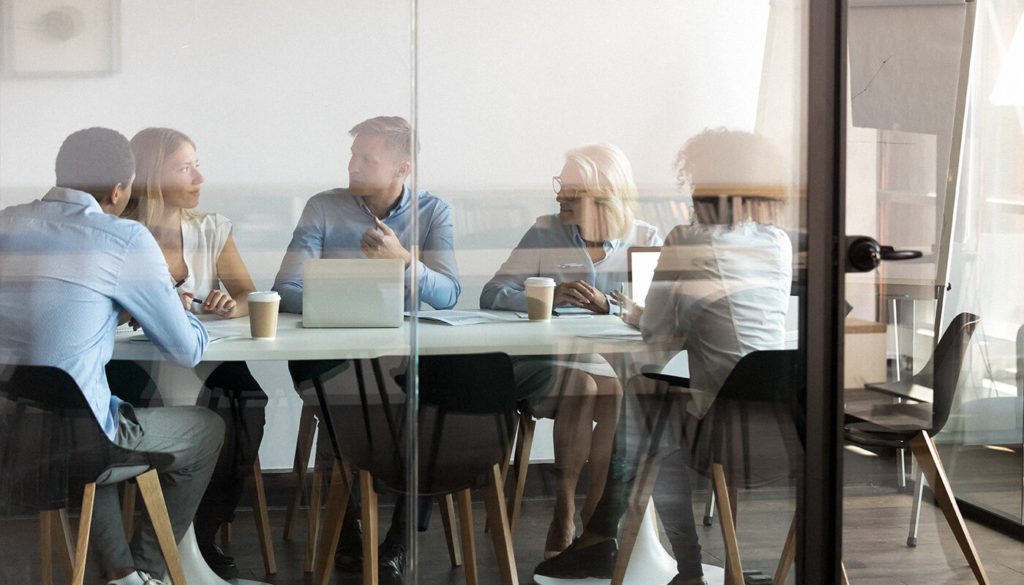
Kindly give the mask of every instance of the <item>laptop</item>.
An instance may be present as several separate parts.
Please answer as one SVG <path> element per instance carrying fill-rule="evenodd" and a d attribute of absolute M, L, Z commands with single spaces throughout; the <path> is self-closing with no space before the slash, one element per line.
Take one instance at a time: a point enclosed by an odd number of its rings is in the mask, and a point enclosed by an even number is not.
<path fill-rule="evenodd" d="M 303 327 L 316 328 L 398 327 L 403 323 L 404 298 L 404 262 L 400 259 L 308 259 L 303 264 Z"/>
<path fill-rule="evenodd" d="M 653 279 L 661 251 L 661 247 L 649 247 L 635 246 L 627 249 L 627 265 L 629 284 L 629 297 L 638 303 L 643 304 L 646 298 Z"/>

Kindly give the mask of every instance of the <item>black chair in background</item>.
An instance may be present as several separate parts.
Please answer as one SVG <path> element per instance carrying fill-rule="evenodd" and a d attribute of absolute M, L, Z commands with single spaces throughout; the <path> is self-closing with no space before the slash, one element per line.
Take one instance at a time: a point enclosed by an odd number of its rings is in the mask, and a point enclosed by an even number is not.
<path fill-rule="evenodd" d="M 501 464 L 508 459 L 517 414 L 510 359 L 503 353 L 419 357 L 418 493 L 422 495 L 458 494 L 462 546 L 465 557 L 467 584 L 477 584 L 470 489 L 484 487 L 487 512 L 492 525 L 490 531 L 504 585 L 514 585 L 518 582 L 501 482 Z M 321 431 L 326 432 L 336 457 L 313 581 L 315 585 L 326 585 L 330 579 L 333 553 L 337 545 L 352 483 L 340 461 L 360 470 L 362 509 L 364 583 L 376 583 L 378 537 L 376 495 L 378 489 L 401 493 L 406 489 L 406 463 L 405 392 L 387 392 L 376 360 L 373 364 L 378 384 L 377 396 L 367 392 L 363 383 L 358 384 L 358 392 L 346 391 L 337 376 L 344 368 L 339 361 L 290 361 L 289 369 L 298 392 L 314 389 L 320 404 Z M 404 375 L 398 384 L 404 388 Z"/>
<path fill-rule="evenodd" d="M 858 417 L 865 420 L 852 420 L 844 426 L 846 441 L 868 448 L 909 448 L 918 464 L 910 530 L 907 546 L 916 546 L 918 524 L 923 487 L 922 477 L 926 478 L 933 491 L 934 496 L 978 582 L 984 584 L 989 582 L 959 509 L 932 437 L 941 431 L 946 424 L 955 399 L 957 386 L 967 347 L 980 318 L 970 313 L 961 313 L 954 318 L 938 342 L 931 358 L 921 371 L 904 381 L 888 383 L 868 384 L 868 388 L 896 397 L 898 402 L 873 406 L 869 414 L 859 413 Z"/>
<path fill-rule="evenodd" d="M 111 442 L 101 428 L 75 381 L 66 372 L 54 367 L 0 365 L 0 512 L 39 510 L 42 582 L 46 585 L 52 584 L 52 542 L 58 541 L 59 557 L 72 585 L 82 585 L 84 578 L 96 485 L 135 479 L 148 510 L 173 583 L 185 583 L 180 558 L 155 467 L 170 460 L 170 455 L 126 450 Z M 67 512 L 70 493 L 83 484 L 77 544 L 72 547 Z"/>
<path fill-rule="evenodd" d="M 802 357 L 797 350 L 754 351 L 740 359 L 720 389 L 710 410 L 700 420 L 683 411 L 682 433 L 692 468 L 711 479 L 726 548 L 726 584 L 743 585 L 744 577 L 736 530 L 736 501 L 739 487 L 758 487 L 792 477 L 802 464 L 805 390 L 805 378 Z M 646 374 L 659 383 L 650 420 L 650 436 L 646 453 L 641 459 L 620 535 L 620 546 L 612 584 L 622 584 L 633 547 L 663 459 L 676 449 L 662 444 L 663 436 L 683 406 L 682 399 L 688 391 L 689 380 L 661 374 Z M 787 536 L 773 582 L 783 584 L 795 557 L 795 516 Z"/>

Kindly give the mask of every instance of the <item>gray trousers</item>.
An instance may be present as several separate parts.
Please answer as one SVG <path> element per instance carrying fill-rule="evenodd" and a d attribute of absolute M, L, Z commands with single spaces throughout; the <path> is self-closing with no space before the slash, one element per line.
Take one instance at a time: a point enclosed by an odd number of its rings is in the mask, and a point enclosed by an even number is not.
<path fill-rule="evenodd" d="M 118 432 L 115 441 L 119 446 L 133 450 L 171 454 L 174 460 L 168 465 L 157 469 L 176 541 L 180 541 L 187 530 L 213 472 L 223 440 L 224 424 L 218 415 L 207 408 L 191 406 L 134 409 L 126 403 L 121 403 Z M 130 544 L 124 533 L 116 477 L 97 484 L 91 539 L 93 551 L 103 572 L 132 566 L 160 578 L 166 567 L 148 514 L 136 529 Z"/>

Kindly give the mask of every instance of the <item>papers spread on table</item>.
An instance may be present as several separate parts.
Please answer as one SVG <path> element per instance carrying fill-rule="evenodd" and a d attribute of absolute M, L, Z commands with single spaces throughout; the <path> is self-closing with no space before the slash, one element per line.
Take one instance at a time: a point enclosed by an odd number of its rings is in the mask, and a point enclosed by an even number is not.
<path fill-rule="evenodd" d="M 450 310 L 436 310 L 432 311 L 426 311 L 417 313 L 419 320 L 434 321 L 453 326 L 500 322 L 506 320 L 497 316 L 486 313 L 474 311 Z M 412 316 L 407 311 L 406 316 Z"/>
<path fill-rule="evenodd" d="M 241 337 L 240 334 L 227 333 L 223 334 L 215 333 L 212 331 L 208 331 L 209 339 L 209 343 L 220 341 L 225 339 Z M 150 342 L 151 340 L 144 334 L 138 334 L 129 338 L 129 341 L 134 342 Z"/>
<path fill-rule="evenodd" d="M 563 313 L 559 312 L 554 312 L 552 315 L 552 319 L 587 319 L 593 317 L 594 313 L 583 310 L 586 312 L 567 312 Z M 520 319 L 529 319 L 528 312 L 519 312 L 517 311 L 513 313 Z M 557 310 L 562 312 L 562 309 Z"/>
<path fill-rule="evenodd" d="M 592 333 L 582 334 L 577 337 L 602 339 L 629 340 L 642 341 L 642 335 L 640 331 L 627 326 L 623 326 Z"/>

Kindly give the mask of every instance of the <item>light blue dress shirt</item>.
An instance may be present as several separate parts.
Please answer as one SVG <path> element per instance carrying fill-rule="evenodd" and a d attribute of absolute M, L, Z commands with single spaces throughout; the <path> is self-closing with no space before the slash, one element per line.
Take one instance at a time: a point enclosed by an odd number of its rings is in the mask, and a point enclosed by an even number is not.
<path fill-rule="evenodd" d="M 632 246 L 660 246 L 662 241 L 655 227 L 639 220 L 635 220 L 628 234 L 623 238 L 604 242 L 605 258 L 595 263 L 587 252 L 585 243 L 576 225 L 563 225 L 555 214 L 538 218 L 494 276 L 483 288 L 480 299 L 480 308 L 526 311 L 525 279 L 536 276 L 553 278 L 556 283 L 580 280 L 587 282 L 606 294 L 619 289 L 620 284 L 627 281 L 627 249 Z"/>
<path fill-rule="evenodd" d="M 0 363 L 56 366 L 66 371 L 77 382 L 106 434 L 113 440 L 117 429 L 119 400 L 111 395 L 104 368 L 112 355 L 119 313 L 126 309 L 139 322 L 148 338 L 174 363 L 190 367 L 199 362 L 208 342 L 208 333 L 197 318 L 184 310 L 170 280 L 167 265 L 156 241 L 142 224 L 106 214 L 90 194 L 74 190 L 53 187 L 41 200 L 4 209 L 0 217 Z"/>
<path fill-rule="evenodd" d="M 316 194 L 306 203 L 272 288 L 281 295 L 280 311 L 294 313 L 302 313 L 302 264 L 309 258 L 366 258 L 360 248 L 360 241 L 367 228 L 374 226 L 374 216 L 360 197 L 352 196 L 346 188 L 338 188 Z M 417 243 L 420 249 L 418 264 L 419 299 L 436 309 L 448 309 L 455 305 L 461 290 L 453 247 L 453 225 L 450 208 L 447 203 L 426 191 L 419 191 L 419 230 Z M 411 252 L 412 208 L 411 189 L 405 185 L 399 204 L 381 221 L 395 232 L 400 243 Z M 410 310 L 411 265 L 405 272 L 406 310 Z"/>

